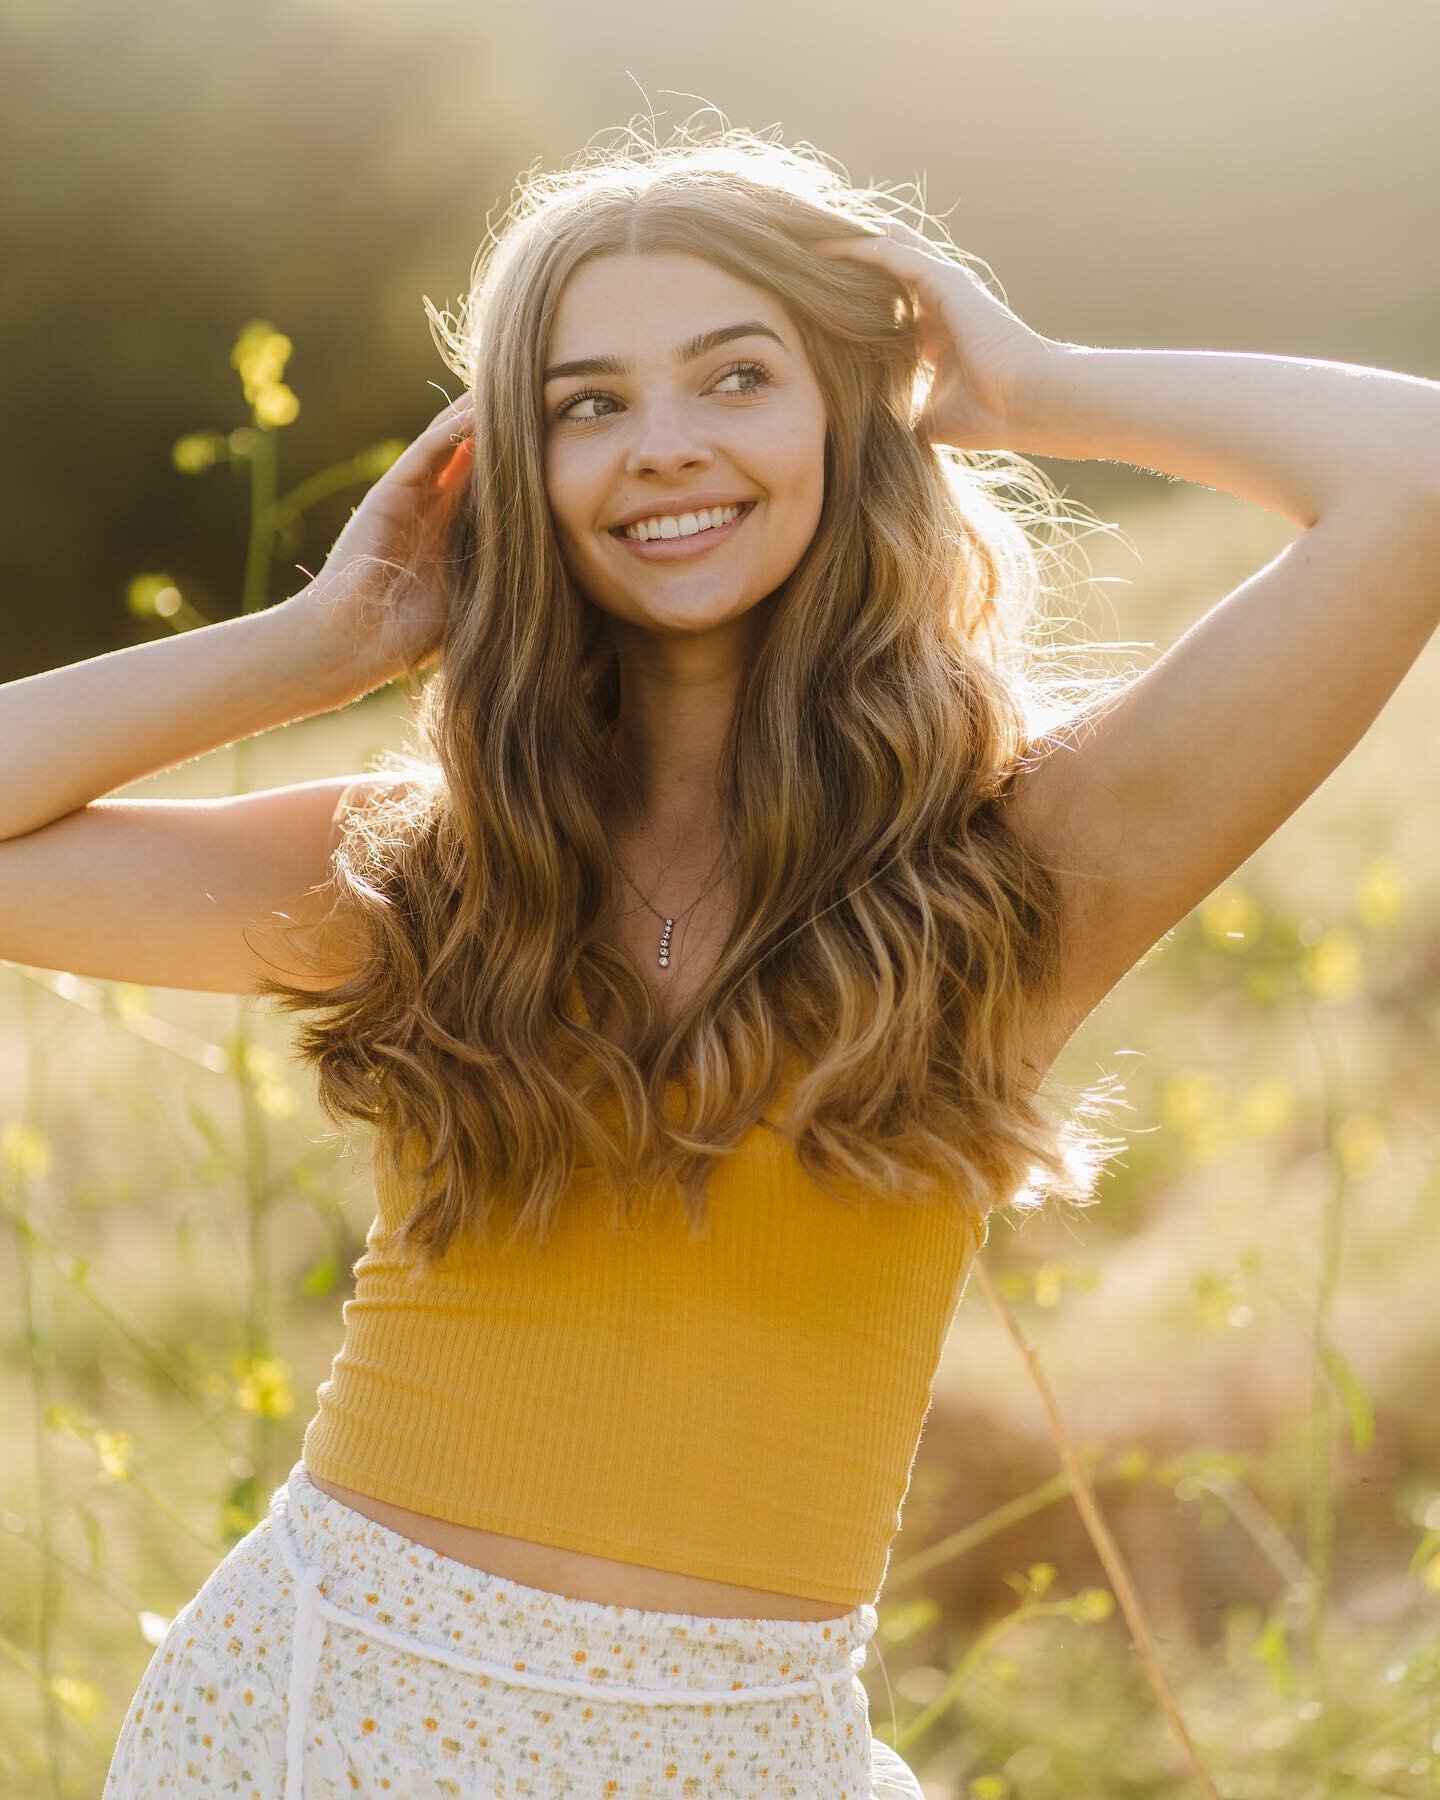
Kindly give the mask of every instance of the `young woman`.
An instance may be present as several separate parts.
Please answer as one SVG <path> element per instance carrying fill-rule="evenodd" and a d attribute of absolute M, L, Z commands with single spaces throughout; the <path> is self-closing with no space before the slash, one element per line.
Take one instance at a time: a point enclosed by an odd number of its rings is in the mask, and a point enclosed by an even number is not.
<path fill-rule="evenodd" d="M 0 705 L 0 956 L 120 980 L 272 997 L 315 1014 L 298 1034 L 328 1116 L 373 1128 L 379 1201 L 339 1351 L 288 1483 L 169 1628 L 126 1715 L 106 1794 L 919 1796 L 917 1780 L 871 1733 L 859 1675 L 945 1332 L 995 1203 L 1093 1195 L 1105 1141 L 1039 1102 L 1054 1055 L 1120 976 L 1276 829 L 1354 746 L 1432 633 L 1440 603 L 1440 389 L 1384 370 L 1240 353 L 1095 349 L 1036 335 L 942 246 L 810 156 L 730 133 L 606 158 L 530 184 L 480 268 L 461 321 L 430 317 L 470 396 L 441 415 L 364 499 L 315 582 L 272 610 L 10 685 Z M 1040 589 L 1033 520 L 1004 490 L 1053 495 L 1026 455 L 1119 459 L 1230 490 L 1294 521 L 1298 538 L 1136 679 L 1056 704 L 1023 629 Z M 219 803 L 100 799 L 134 779 L 435 665 L 419 711 L 427 755 Z"/>

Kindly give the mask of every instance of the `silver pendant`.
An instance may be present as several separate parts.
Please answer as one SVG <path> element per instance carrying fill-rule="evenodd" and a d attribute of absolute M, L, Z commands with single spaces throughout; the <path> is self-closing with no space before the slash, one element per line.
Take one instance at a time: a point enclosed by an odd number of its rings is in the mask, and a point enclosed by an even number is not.
<path fill-rule="evenodd" d="M 664 922 L 664 928 L 661 935 L 659 947 L 659 967 L 668 967 L 670 939 L 674 921 L 667 917 Z"/>

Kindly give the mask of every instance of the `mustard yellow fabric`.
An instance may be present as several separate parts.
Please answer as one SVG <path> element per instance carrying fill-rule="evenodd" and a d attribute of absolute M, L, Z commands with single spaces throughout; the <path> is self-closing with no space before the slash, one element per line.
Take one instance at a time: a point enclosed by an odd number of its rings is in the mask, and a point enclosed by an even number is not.
<path fill-rule="evenodd" d="M 305 1435 L 302 1457 L 312 1475 L 442 1519 L 578 1551 L 851 1607 L 879 1597 L 942 1347 L 986 1226 L 955 1204 L 867 1199 L 848 1207 L 808 1180 L 781 1134 L 763 1120 L 710 1177 L 708 1237 L 691 1238 L 678 1196 L 663 1220 L 613 1231 L 592 1171 L 582 1171 L 552 1237 L 540 1251 L 457 1239 L 437 1271 L 419 1276 L 385 1247 L 409 1206 L 384 1183 L 344 1317 L 345 1335 Z"/>

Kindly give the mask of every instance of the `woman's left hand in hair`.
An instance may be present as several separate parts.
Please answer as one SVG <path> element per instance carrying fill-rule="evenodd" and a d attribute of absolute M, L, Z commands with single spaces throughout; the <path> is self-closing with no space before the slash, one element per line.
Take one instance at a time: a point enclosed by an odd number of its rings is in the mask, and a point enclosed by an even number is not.
<path fill-rule="evenodd" d="M 916 323 L 924 359 L 934 373 L 929 395 L 915 428 L 930 440 L 960 449 L 999 448 L 1023 449 L 1023 418 L 1034 410 L 1034 386 L 1073 345 L 1041 337 L 991 294 L 973 271 L 941 254 L 922 233 L 892 217 L 881 230 L 859 236 L 816 240 L 806 247 L 829 259 L 844 257 L 881 266 L 908 288 L 916 304 Z"/>

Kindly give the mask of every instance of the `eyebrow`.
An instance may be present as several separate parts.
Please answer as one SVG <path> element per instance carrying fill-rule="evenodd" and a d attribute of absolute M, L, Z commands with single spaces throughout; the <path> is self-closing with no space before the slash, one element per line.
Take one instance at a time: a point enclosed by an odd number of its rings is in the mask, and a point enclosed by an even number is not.
<path fill-rule="evenodd" d="M 698 335 L 678 346 L 673 354 L 676 364 L 689 363 L 722 344 L 736 338 L 757 335 L 767 336 L 785 349 L 784 341 L 774 330 L 760 321 L 750 320 L 718 328 Z M 559 363 L 547 369 L 542 377 L 544 384 L 560 378 L 595 375 L 622 376 L 629 372 L 632 364 L 624 359 L 609 354 Z"/>

